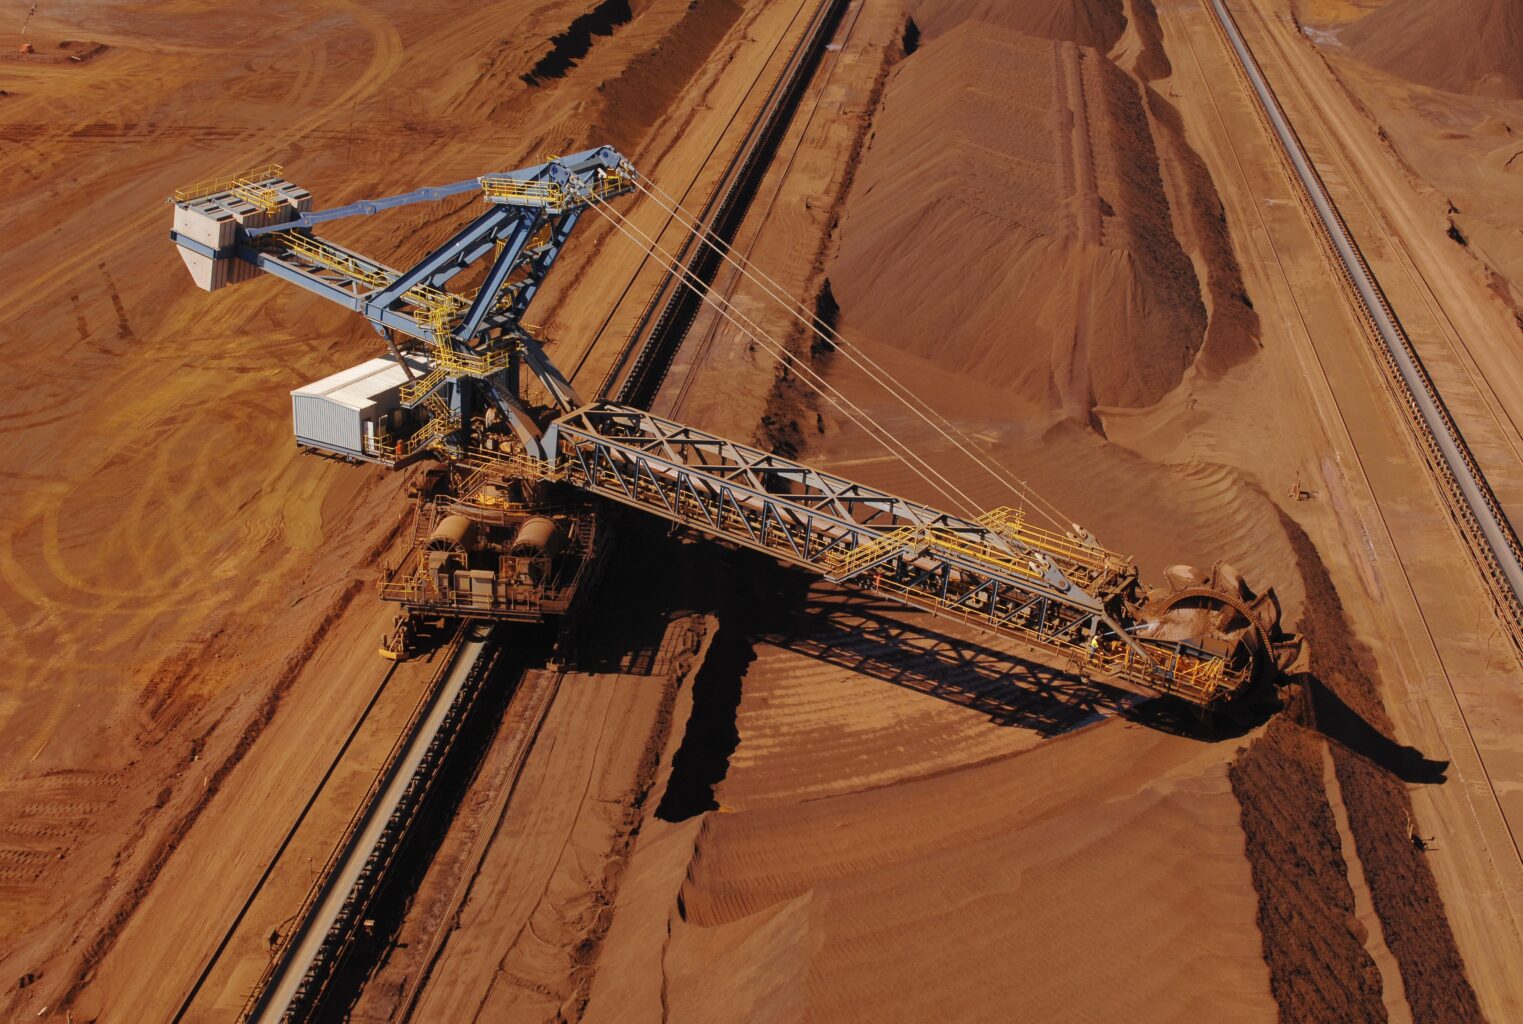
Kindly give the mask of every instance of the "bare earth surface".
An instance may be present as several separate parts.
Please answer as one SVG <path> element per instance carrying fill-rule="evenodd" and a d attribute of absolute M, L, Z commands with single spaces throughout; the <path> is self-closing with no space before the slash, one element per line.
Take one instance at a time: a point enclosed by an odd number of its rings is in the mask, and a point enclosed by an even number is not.
<path fill-rule="evenodd" d="M 355 1021 L 1523 1020 L 1523 867 L 1513 835 L 1523 811 L 1523 703 L 1516 659 L 1416 456 L 1216 32 L 1199 0 L 853 0 L 734 246 L 811 308 L 827 279 L 846 338 L 1046 499 L 1156 577 L 1166 564 L 1228 561 L 1267 586 L 1313 643 L 1276 718 L 1223 736 L 934 619 L 878 605 L 733 552 L 632 528 L 569 667 L 522 683 L 387 950 L 355 988 Z M 435 668 L 426 660 L 386 673 L 374 647 L 389 617 L 368 584 L 399 522 L 407 480 L 294 454 L 287 391 L 375 352 L 361 322 L 271 281 L 197 293 L 163 237 L 173 187 L 273 158 L 326 205 L 509 168 L 609 140 L 666 190 L 697 210 L 815 7 L 800 0 L 636 0 L 558 74 L 538 64 L 589 0 L 532 5 L 45 5 L 29 26 L 34 56 L 0 35 L 0 162 L 10 244 L 0 249 L 0 342 L 13 378 L 0 433 L 0 1017 L 31 1020 L 231 1020 Z M 1523 515 L 1520 208 L 1518 67 L 1489 50 L 1439 68 L 1409 59 L 1426 24 L 1412 0 L 1233 0 L 1232 8 L 1510 515 Z M 968 493 L 942 494 L 718 316 L 699 315 L 657 408 L 958 512 L 1023 502 L 839 351 L 818 348 L 750 282 L 726 270 L 714 286 Z M 531 315 L 585 396 L 598 390 L 660 271 L 599 219 L 587 217 Z M 402 261 L 445 236 L 437 209 L 346 224 L 339 239 Z M 1505 0 L 1468 0 L 1450 27 L 1511 25 Z M 632 222 L 670 247 L 681 233 L 653 203 L 628 201 Z"/>

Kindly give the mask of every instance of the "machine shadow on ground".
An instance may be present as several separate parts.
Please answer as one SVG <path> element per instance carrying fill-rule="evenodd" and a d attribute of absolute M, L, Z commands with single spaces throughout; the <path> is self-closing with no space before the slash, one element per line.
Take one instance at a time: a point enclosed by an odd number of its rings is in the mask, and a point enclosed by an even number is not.
<path fill-rule="evenodd" d="M 1332 688 L 1311 673 L 1301 673 L 1294 680 L 1305 687 L 1310 697 L 1315 727 L 1330 741 L 1335 742 L 1391 773 L 1407 784 L 1434 785 L 1446 782 L 1449 762 L 1429 758 L 1416 748 L 1396 742 L 1378 729 L 1334 692 Z"/>
<path fill-rule="evenodd" d="M 1030 729 L 1045 737 L 1056 736 L 1108 714 L 1119 714 L 1142 698 L 1132 692 L 1078 676 L 939 629 L 936 618 L 865 595 L 833 590 L 812 593 L 801 611 L 789 619 L 786 629 L 760 635 L 760 641 L 886 683 L 985 713 L 994 724 Z"/>
<path fill-rule="evenodd" d="M 718 808 L 717 792 L 740 740 L 737 719 L 746 674 L 763 644 L 865 677 L 985 714 L 995 726 L 1028 729 L 1045 738 L 1056 737 L 1113 715 L 1142 726 L 1210 743 L 1242 736 L 1278 704 L 1271 698 L 1240 717 L 1203 721 L 1192 709 L 1168 698 L 1148 696 L 1084 676 L 1081 666 L 1053 667 L 992 646 L 945 619 L 832 584 L 750 552 L 740 552 L 706 540 L 674 537 L 667 528 L 632 517 L 620 520 L 618 556 L 596 598 L 576 647 L 576 664 L 584 670 L 638 672 L 630 657 L 660 639 L 662 623 L 689 610 L 715 610 L 719 624 L 704 662 L 692 681 L 692 706 L 655 816 L 664 821 L 681 821 Z M 615 607 L 618 615 L 597 613 Z"/>

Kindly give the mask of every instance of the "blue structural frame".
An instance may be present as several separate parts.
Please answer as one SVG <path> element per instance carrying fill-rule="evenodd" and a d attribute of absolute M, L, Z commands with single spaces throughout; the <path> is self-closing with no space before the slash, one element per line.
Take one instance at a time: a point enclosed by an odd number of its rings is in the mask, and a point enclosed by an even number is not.
<path fill-rule="evenodd" d="M 634 169 L 606 146 L 517 171 L 293 217 L 238 233 L 233 245 L 218 251 L 172 232 L 177 245 L 212 260 L 241 259 L 367 316 L 406 367 L 395 336 L 432 348 L 432 370 L 402 390 L 403 405 L 426 404 L 434 419 L 412 435 L 415 452 L 434 447 L 463 456 L 473 440 L 464 436 L 480 403 L 490 403 L 521 438 L 531 463 L 508 459 L 493 473 L 555 480 L 887 598 L 1044 647 L 1057 657 L 1088 658 L 1091 669 L 1211 708 L 1241 692 L 1252 679 L 1252 663 L 1240 668 L 1189 640 L 1152 635 L 1158 623 L 1133 620 L 1136 566 L 1077 533 L 1066 537 L 1034 530 L 1000 510 L 969 520 L 629 406 L 601 402 L 585 405 L 521 320 L 587 205 L 634 188 Z M 410 268 L 400 271 L 311 234 L 315 224 L 468 193 L 478 189 L 490 206 Z M 273 187 L 242 181 L 198 201 L 224 225 L 226 210 L 274 209 L 250 191 Z M 520 366 L 534 374 L 559 410 L 540 431 L 518 391 Z M 491 253 L 491 260 L 472 296 L 446 291 L 446 284 Z M 483 446 L 487 466 L 503 453 Z"/>
<path fill-rule="evenodd" d="M 520 362 L 538 378 L 563 412 L 581 405 L 580 399 L 521 321 L 589 202 L 603 201 L 632 188 L 634 169 L 614 148 L 600 147 L 525 168 L 314 212 L 259 227 L 238 228 L 233 244 L 219 251 L 172 230 L 171 239 L 186 250 L 214 260 L 239 259 L 365 316 L 394 347 L 398 338 L 431 344 L 459 355 L 455 367 L 491 366 L 477 377 L 468 371 L 427 378 L 428 388 L 407 404 L 442 400 L 462 426 L 486 403 L 496 406 L 522 436 L 529 432 L 522 413 L 506 396 L 516 396 Z M 414 265 L 402 271 L 314 234 L 312 228 L 348 217 L 365 216 L 422 202 L 432 202 L 479 192 L 489 206 Z M 490 255 L 491 262 L 479 288 L 469 297 L 443 291 L 448 282 Z M 507 359 L 482 360 L 483 353 L 508 349 Z M 437 304 L 448 306 L 441 317 Z"/>

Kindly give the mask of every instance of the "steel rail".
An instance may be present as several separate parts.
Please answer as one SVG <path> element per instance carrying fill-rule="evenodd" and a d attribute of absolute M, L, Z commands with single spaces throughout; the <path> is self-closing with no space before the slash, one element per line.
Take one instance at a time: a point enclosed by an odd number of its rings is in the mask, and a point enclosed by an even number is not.
<path fill-rule="evenodd" d="M 713 239 L 705 239 L 695 225 L 678 251 L 676 264 L 708 288 L 719 268 L 721 252 L 716 244 L 729 248 L 796 112 L 798 105 L 846 8 L 846 0 L 821 0 L 754 119 L 709 195 L 696 221 Z M 617 396 L 621 403 L 647 408 L 652 404 L 700 306 L 695 292 L 677 285 L 680 273 L 675 265 L 667 269 L 597 391 L 599 397 Z"/>
<path fill-rule="evenodd" d="M 411 1021 L 443 951 L 458 925 L 460 914 L 482 869 L 487 854 L 496 841 L 506 819 L 508 808 L 522 780 L 524 770 L 552 704 L 565 677 L 565 671 L 545 672 L 545 678 L 537 690 L 525 693 L 529 703 L 526 715 L 514 724 L 518 739 L 513 749 L 506 775 L 490 807 L 481 819 L 484 825 L 473 843 L 467 857 L 466 868 L 450 894 L 446 910 L 442 913 L 417 968 L 405 982 L 395 1004 L 392 1020 L 395 1024 L 407 1024 Z"/>
<path fill-rule="evenodd" d="M 815 90 L 809 113 L 795 139 L 793 148 L 777 177 L 777 184 L 760 214 L 763 224 L 767 221 L 781 194 L 835 72 L 840 65 L 840 53 L 849 42 L 865 8 L 865 3 L 857 3 L 851 13 L 851 19 L 838 33 L 834 48 L 836 58 L 825 71 L 821 87 Z M 678 386 L 669 411 L 674 416 L 680 412 L 697 376 L 696 369 L 703 362 L 725 319 L 717 316 L 698 340 L 693 358 Z M 732 270 L 721 298 L 726 305 L 731 304 L 736 289 L 747 276 L 744 265 L 751 262 L 751 254 L 760 236 L 759 231 L 752 235 L 744 253 L 736 254 L 742 262 L 738 272 Z M 702 221 L 694 219 L 694 232 L 705 226 Z M 735 265 L 735 260 L 722 257 L 722 261 Z M 681 210 L 681 204 L 672 197 L 675 208 Z M 725 255 L 735 254 L 732 245 Z M 716 269 L 716 278 L 723 268 Z"/>
<path fill-rule="evenodd" d="M 795 23 L 805 12 L 808 3 L 801 3 L 782 31 L 735 108 L 729 116 L 682 192 L 682 200 L 686 201 L 698 185 L 705 169 L 714 158 L 789 35 Z M 580 376 L 592 353 L 598 349 L 602 338 L 652 258 L 647 252 L 642 257 L 633 274 L 627 279 L 615 300 L 609 307 L 587 344 L 578 356 L 570 376 L 574 380 Z M 651 292 L 636 318 L 636 325 L 626 337 L 620 351 L 620 359 L 628 357 L 631 341 L 648 319 L 660 297 L 660 284 Z M 738 143 L 729 152 L 725 166 L 730 164 L 756 126 L 754 118 Z M 675 219 L 669 215 L 657 230 L 657 237 L 663 237 Z M 711 198 L 723 179 L 722 173 L 704 195 L 704 202 Z M 612 378 L 605 376 L 598 394 L 610 387 Z M 768 101 L 765 97 L 762 102 L 764 107 Z"/>
<path fill-rule="evenodd" d="M 384 869 L 392 863 L 443 759 L 438 741 L 445 736 L 452 741 L 463 716 L 460 702 L 473 700 L 480 683 L 477 667 L 489 663 L 496 644 L 492 634 L 470 638 L 466 625 L 460 629 L 434 677 L 369 788 L 297 913 L 296 925 L 251 992 L 237 1020 L 265 1023 L 305 1019 L 332 973 L 360 920 L 357 911 L 368 904 Z M 322 968 L 314 978 L 314 964 Z"/>
<path fill-rule="evenodd" d="M 1523 652 L 1523 547 L 1443 400 L 1391 306 L 1224 0 L 1208 0 L 1216 21 L 1258 103 L 1258 110 L 1277 142 L 1280 155 L 1294 175 L 1300 195 L 1318 221 L 1320 239 L 1334 259 L 1344 286 L 1356 303 L 1365 327 L 1378 337 L 1385 376 L 1432 471 L 1439 490 L 1477 564 L 1498 615 L 1506 625 L 1513 644 Z"/>

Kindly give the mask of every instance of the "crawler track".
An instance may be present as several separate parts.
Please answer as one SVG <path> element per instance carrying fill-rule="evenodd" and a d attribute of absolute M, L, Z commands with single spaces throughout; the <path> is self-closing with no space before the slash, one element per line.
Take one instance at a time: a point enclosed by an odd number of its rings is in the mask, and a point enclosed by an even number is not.
<path fill-rule="evenodd" d="M 1476 563 L 1495 608 L 1515 647 L 1523 653 L 1523 547 L 1433 382 L 1417 354 L 1229 10 L 1222 0 L 1208 0 L 1215 22 L 1228 45 L 1287 166 L 1304 203 L 1314 215 L 1320 241 L 1369 338 L 1387 384 L 1429 468 L 1438 491 Z"/>

